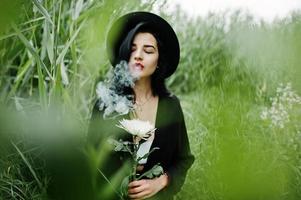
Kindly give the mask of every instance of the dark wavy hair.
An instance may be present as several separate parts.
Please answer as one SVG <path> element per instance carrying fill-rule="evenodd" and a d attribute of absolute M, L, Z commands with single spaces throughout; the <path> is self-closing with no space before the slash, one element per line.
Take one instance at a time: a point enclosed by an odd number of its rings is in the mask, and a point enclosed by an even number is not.
<path fill-rule="evenodd" d="M 151 76 L 151 85 L 152 93 L 155 97 L 156 95 L 160 96 L 163 96 L 170 95 L 170 91 L 166 88 L 164 75 L 168 66 L 166 61 L 165 58 L 165 53 L 166 49 L 163 42 L 162 42 L 158 36 L 157 31 L 154 27 L 156 26 L 143 22 L 138 24 L 134 27 L 134 28 L 130 30 L 126 37 L 124 39 L 120 46 L 119 51 L 118 61 L 124 60 L 128 62 L 130 58 L 131 54 L 131 49 L 134 38 L 138 33 L 148 33 L 152 34 L 155 38 L 157 42 L 159 54 L 158 63 L 158 67 Z M 125 88 L 125 94 L 134 94 L 134 92 L 132 88 Z"/>

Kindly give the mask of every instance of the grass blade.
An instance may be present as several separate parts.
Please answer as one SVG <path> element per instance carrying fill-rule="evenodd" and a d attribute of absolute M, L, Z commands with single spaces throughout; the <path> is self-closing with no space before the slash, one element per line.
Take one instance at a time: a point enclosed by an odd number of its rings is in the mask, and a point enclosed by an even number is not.
<path fill-rule="evenodd" d="M 35 59 L 37 63 L 38 76 L 39 82 L 38 87 L 39 85 L 40 100 L 42 104 L 43 108 L 46 108 L 47 103 L 46 94 L 46 89 L 44 83 L 44 76 L 42 72 L 42 67 L 45 69 L 49 77 L 53 80 L 53 79 L 50 74 L 45 65 L 34 48 L 26 38 L 20 31 L 15 24 L 14 26 L 13 24 L 13 28 L 16 32 L 19 38 L 28 49 Z"/>
<path fill-rule="evenodd" d="M 56 61 L 56 65 L 59 65 L 63 60 L 67 52 L 73 41 L 74 41 L 82 27 L 85 22 L 86 21 L 83 21 L 75 32 L 72 36 L 71 38 L 67 43 L 64 48 L 59 55 Z"/>
<path fill-rule="evenodd" d="M 31 66 L 33 61 L 33 57 L 32 57 L 26 61 L 25 64 L 19 67 L 17 75 L 14 81 L 14 84 L 12 88 L 8 94 L 8 98 L 10 98 L 17 90 L 20 84 L 23 80 L 23 78 L 27 71 L 30 70 L 30 66 Z"/>
<path fill-rule="evenodd" d="M 79 16 L 84 6 L 82 5 L 84 4 L 83 0 L 78 0 L 75 5 L 75 8 L 73 9 L 72 18 L 74 20 L 76 20 Z"/>
<path fill-rule="evenodd" d="M 51 20 L 50 16 L 47 11 L 43 6 L 38 0 L 33 0 L 34 5 L 38 8 L 39 12 L 41 12 L 41 14 L 45 16 L 46 20 L 50 22 L 49 23 L 53 24 L 52 20 Z"/>
<path fill-rule="evenodd" d="M 50 28 L 48 23 L 45 21 L 44 25 L 43 29 L 44 27 L 45 35 L 44 33 L 45 38 L 43 38 L 43 42 L 44 48 L 46 47 L 47 54 L 50 62 L 52 65 L 54 62 L 54 34 L 50 32 Z"/>
<path fill-rule="evenodd" d="M 19 155 L 20 155 L 22 159 L 25 163 L 29 169 L 33 176 L 35 180 L 36 180 L 38 185 L 41 190 L 43 189 L 42 185 L 35 172 L 29 162 L 24 155 L 16 145 L 12 142 L 11 142 L 14 147 L 17 151 Z"/>

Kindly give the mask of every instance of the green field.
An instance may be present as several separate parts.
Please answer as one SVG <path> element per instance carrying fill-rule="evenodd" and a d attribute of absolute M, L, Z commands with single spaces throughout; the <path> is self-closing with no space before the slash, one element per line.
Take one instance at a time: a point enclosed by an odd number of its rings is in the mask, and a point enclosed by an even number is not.
<path fill-rule="evenodd" d="M 176 30 L 181 44 L 181 60 L 176 73 L 166 81 L 171 91 L 179 97 L 183 108 L 192 151 L 196 159 L 188 174 L 185 184 L 175 199 L 226 200 L 301 200 L 301 40 L 301 11 L 293 12 L 284 19 L 279 19 L 270 23 L 256 20 L 249 14 L 237 11 L 214 14 L 201 18 L 189 18 L 180 9 L 170 13 L 164 12 L 167 4 L 163 1 L 144 1 L 134 0 L 125 2 L 121 0 L 56 1 L 20 0 L 13 1 L 3 0 L 0 3 L 0 111 L 0 199 L 47 199 L 46 191 L 52 179 L 51 172 L 55 171 L 56 179 L 71 177 L 75 178 L 62 183 L 61 187 L 67 192 L 74 192 L 72 199 L 87 199 L 86 194 L 90 192 L 88 185 L 77 192 L 67 184 L 73 181 L 85 181 L 86 173 L 80 170 L 88 168 L 81 161 L 86 161 L 87 156 L 82 151 L 92 107 L 95 100 L 95 84 L 102 79 L 110 67 L 105 51 L 105 35 L 112 22 L 125 13 L 136 10 L 152 11 L 159 7 L 157 13 L 166 18 Z M 87 158 L 91 166 L 101 162 L 101 156 L 95 152 Z M 80 172 L 84 175 L 72 177 Z M 52 155 L 60 154 L 59 158 Z"/>

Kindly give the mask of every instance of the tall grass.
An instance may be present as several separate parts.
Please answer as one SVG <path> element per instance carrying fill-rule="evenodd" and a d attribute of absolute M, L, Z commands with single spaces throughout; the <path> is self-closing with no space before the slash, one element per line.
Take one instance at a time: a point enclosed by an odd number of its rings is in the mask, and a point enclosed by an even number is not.
<path fill-rule="evenodd" d="M 196 160 L 191 170 L 183 190 L 178 196 L 178 199 L 287 199 L 299 199 L 301 194 L 300 187 L 300 114 L 301 109 L 300 102 L 293 105 L 293 109 L 284 108 L 288 115 L 289 121 L 283 127 L 271 125 L 271 121 L 267 122 L 260 117 L 264 107 L 273 107 L 273 98 L 279 98 L 278 90 L 282 83 L 291 83 L 294 91 L 300 95 L 300 57 L 296 55 L 301 51 L 299 30 L 300 26 L 300 14 L 294 13 L 288 18 L 268 24 L 263 22 L 257 23 L 241 12 L 232 13 L 231 20 L 226 22 L 223 15 L 211 15 L 207 17 L 180 23 L 177 29 L 181 37 L 183 50 L 181 64 L 175 76 L 169 80 L 170 85 L 178 94 L 182 94 L 184 108 L 193 150 L 196 156 Z M 173 19 L 178 23 L 184 16 L 180 14 Z"/>
<path fill-rule="evenodd" d="M 48 172 L 54 172 L 58 181 L 69 177 L 71 181 L 86 182 L 84 175 L 72 179 L 73 175 L 79 173 L 85 158 L 80 151 L 76 150 L 76 157 L 71 151 L 82 146 L 95 96 L 95 82 L 104 76 L 110 66 L 105 53 L 105 37 L 108 29 L 114 20 L 124 13 L 135 10 L 155 10 L 171 22 L 177 33 L 181 44 L 181 61 L 176 73 L 166 81 L 172 91 L 181 97 L 192 149 L 196 160 L 189 173 L 183 189 L 175 199 L 287 199 L 292 200 L 301 198 L 300 119 L 300 105 L 296 104 L 292 109 L 287 109 L 290 121 L 284 124 L 284 128 L 273 127 L 270 122 L 259 118 L 264 108 L 272 106 L 271 97 L 277 97 L 277 87 L 282 83 L 291 82 L 292 89 L 300 95 L 301 89 L 299 78 L 301 74 L 300 60 L 301 44 L 301 17 L 300 12 L 293 13 L 285 19 L 276 21 L 272 23 L 256 22 L 248 15 L 241 12 L 212 14 L 204 18 L 190 19 L 180 9 L 172 13 L 165 13 L 166 2 L 134 0 L 126 3 L 120 0 L 112 1 L 107 0 L 99 1 L 87 0 L 69 1 L 33 0 L 28 2 L 19 0 L 10 5 L 8 1 L 2 1 L 0 25 L 0 70 L 1 106 L 10 108 L 1 110 L 0 153 L 0 199 L 45 199 L 51 177 Z M 90 167 L 97 166 L 102 160 L 97 152 L 90 156 Z M 55 149 L 45 161 L 45 148 L 54 145 Z M 88 187 L 78 191 L 76 198 L 81 199 L 89 191 Z M 18 111 L 17 117 L 9 116 L 13 109 Z M 61 188 L 67 192 L 73 191 L 66 185 Z M 62 163 L 57 165 L 52 161 L 47 163 L 51 158 Z M 62 148 L 68 143 L 73 148 Z M 55 156 L 58 152 L 62 154 L 59 158 Z"/>
<path fill-rule="evenodd" d="M 10 148 L 1 155 L 1 184 L 0 197 L 6 199 L 44 199 L 49 180 L 48 171 L 45 165 L 44 156 L 45 146 L 49 146 L 49 139 L 52 146 L 54 140 L 60 144 L 59 140 L 68 141 L 67 147 L 73 138 L 78 136 L 83 137 L 85 133 L 90 112 L 94 97 L 94 86 L 96 77 L 105 72 L 109 67 L 104 55 L 105 34 L 108 26 L 117 16 L 134 9 L 148 9 L 152 7 L 153 1 L 142 4 L 138 1 L 125 2 L 121 1 L 50 1 L 23 1 L 19 0 L 12 4 L 8 1 L 1 2 L 1 13 L 3 17 L 1 21 L 0 53 L 1 95 L 1 104 L 16 109 L 21 114 L 20 118 L 7 118 L 10 110 L 1 112 L 3 119 L 0 123 L 4 126 L 7 122 L 13 124 L 10 133 L 5 129 L 1 130 L 1 138 L 7 138 L 1 141 L 1 146 L 5 144 L 5 150 Z M 67 158 L 70 162 L 65 163 L 71 168 L 67 169 L 61 165 L 62 170 L 48 169 L 56 174 L 67 175 L 77 172 L 77 166 L 73 172 L 70 163 L 77 162 L 68 156 L 69 149 L 63 149 L 60 153 L 59 159 Z M 64 131 L 67 115 L 72 115 L 78 126 L 73 126 L 69 131 Z M 64 124 L 57 124 L 60 119 L 64 119 Z M 73 133 L 72 137 L 59 135 Z M 85 59 L 90 58 L 93 54 L 93 60 Z M 33 126 L 29 131 L 27 126 Z M 95 52 L 96 47 L 101 50 Z M 88 35 L 94 32 L 94 36 Z M 95 25 L 99 28 L 96 31 Z M 47 160 L 52 159 L 51 155 Z M 26 116 L 30 116 L 28 121 Z M 70 191 L 66 186 L 66 191 Z"/>

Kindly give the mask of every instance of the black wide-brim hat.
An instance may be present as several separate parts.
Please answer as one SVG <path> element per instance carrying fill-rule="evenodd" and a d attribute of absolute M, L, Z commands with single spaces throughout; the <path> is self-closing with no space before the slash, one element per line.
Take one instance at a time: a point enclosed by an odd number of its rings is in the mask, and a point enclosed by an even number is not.
<path fill-rule="evenodd" d="M 157 36 L 164 45 L 164 59 L 166 63 L 166 67 L 164 75 L 165 79 L 175 72 L 179 62 L 180 56 L 180 49 L 179 42 L 177 36 L 175 32 L 169 23 L 161 17 L 152 13 L 140 11 L 136 12 L 129 13 L 121 17 L 114 22 L 107 35 L 107 52 L 110 62 L 114 67 L 119 61 L 119 49 L 121 44 L 127 35 L 137 24 L 142 23 L 147 23 L 151 30 L 155 32 Z"/>

